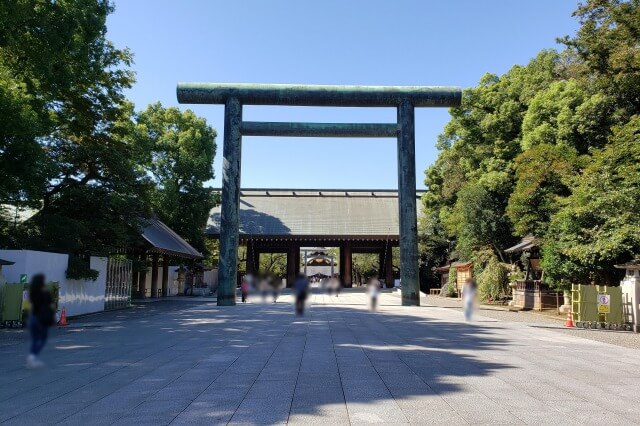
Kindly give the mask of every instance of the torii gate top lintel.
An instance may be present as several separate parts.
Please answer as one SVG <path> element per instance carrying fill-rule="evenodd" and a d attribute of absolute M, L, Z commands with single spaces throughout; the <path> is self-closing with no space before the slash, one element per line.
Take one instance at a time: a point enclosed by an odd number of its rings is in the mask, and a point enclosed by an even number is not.
<path fill-rule="evenodd" d="M 201 83 L 178 83 L 177 94 L 179 103 L 202 104 L 225 104 L 220 235 L 219 285 L 217 299 L 218 305 L 234 305 L 236 300 L 237 254 L 239 239 L 239 215 L 241 154 L 242 136 L 378 137 L 397 137 L 398 190 L 400 233 L 400 263 L 403 305 L 420 305 L 418 253 L 415 157 L 415 107 L 453 107 L 461 105 L 462 90 L 456 87 L 420 86 L 344 86 L 322 85 L 265 84 Z M 242 120 L 242 105 L 330 106 L 337 107 L 395 107 L 397 111 L 397 123 L 322 123 L 246 122 Z"/>
<path fill-rule="evenodd" d="M 179 103 L 197 104 L 225 104 L 229 98 L 236 98 L 241 104 L 248 105 L 324 106 L 349 107 L 396 107 L 404 100 L 408 100 L 414 107 L 451 107 L 460 105 L 462 93 L 461 88 L 446 86 L 367 86 L 274 84 L 226 83 L 178 83 L 177 90 L 177 96 Z"/>

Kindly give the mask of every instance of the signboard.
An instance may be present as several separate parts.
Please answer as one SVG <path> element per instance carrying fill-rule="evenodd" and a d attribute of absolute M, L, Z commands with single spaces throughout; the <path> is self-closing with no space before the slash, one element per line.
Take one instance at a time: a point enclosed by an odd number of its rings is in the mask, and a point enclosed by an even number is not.
<path fill-rule="evenodd" d="M 26 284 L 27 282 L 27 274 L 20 274 L 20 284 Z"/>
<path fill-rule="evenodd" d="M 598 313 L 610 313 L 610 295 L 606 294 L 599 294 L 598 297 Z"/>

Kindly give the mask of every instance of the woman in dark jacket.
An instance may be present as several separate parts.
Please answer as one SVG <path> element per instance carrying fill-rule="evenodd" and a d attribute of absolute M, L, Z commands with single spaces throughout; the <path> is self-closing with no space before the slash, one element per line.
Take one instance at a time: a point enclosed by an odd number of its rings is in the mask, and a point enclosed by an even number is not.
<path fill-rule="evenodd" d="M 31 337 L 31 341 L 30 352 L 27 358 L 27 367 L 32 368 L 42 367 L 43 363 L 38 359 L 38 355 L 46 343 L 47 337 L 48 329 L 54 322 L 54 312 L 52 306 L 52 298 L 45 285 L 45 276 L 41 274 L 37 274 L 32 278 L 29 290 L 29 298 L 31 305 L 31 314 L 29 320 L 29 329 Z"/>

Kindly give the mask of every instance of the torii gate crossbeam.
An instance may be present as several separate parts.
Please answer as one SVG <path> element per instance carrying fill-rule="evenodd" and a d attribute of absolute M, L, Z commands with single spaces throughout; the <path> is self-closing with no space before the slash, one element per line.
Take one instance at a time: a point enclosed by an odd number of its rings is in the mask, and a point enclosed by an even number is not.
<path fill-rule="evenodd" d="M 177 87 L 178 103 L 189 104 L 225 104 L 222 184 L 218 305 L 234 305 L 236 297 L 237 255 L 239 240 L 239 208 L 242 135 L 263 136 L 352 137 L 397 137 L 401 275 L 403 305 L 419 305 L 419 282 L 415 159 L 415 107 L 455 107 L 461 104 L 462 90 L 456 87 L 428 86 L 347 86 L 268 84 L 190 83 L 179 83 Z M 397 111 L 397 123 L 266 123 L 242 121 L 242 105 L 332 106 L 337 107 L 395 107 Z"/>

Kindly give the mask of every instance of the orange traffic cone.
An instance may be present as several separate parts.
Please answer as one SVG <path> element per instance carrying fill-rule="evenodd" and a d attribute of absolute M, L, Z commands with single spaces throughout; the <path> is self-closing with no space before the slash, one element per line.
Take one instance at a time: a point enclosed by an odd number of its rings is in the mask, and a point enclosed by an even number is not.
<path fill-rule="evenodd" d="M 570 308 L 567 314 L 567 317 L 565 325 L 566 327 L 570 328 L 574 327 L 572 312 L 572 311 Z"/>
<path fill-rule="evenodd" d="M 58 326 L 62 327 L 68 325 L 66 314 L 66 310 L 64 306 L 63 306 L 60 319 L 58 323 Z"/>

